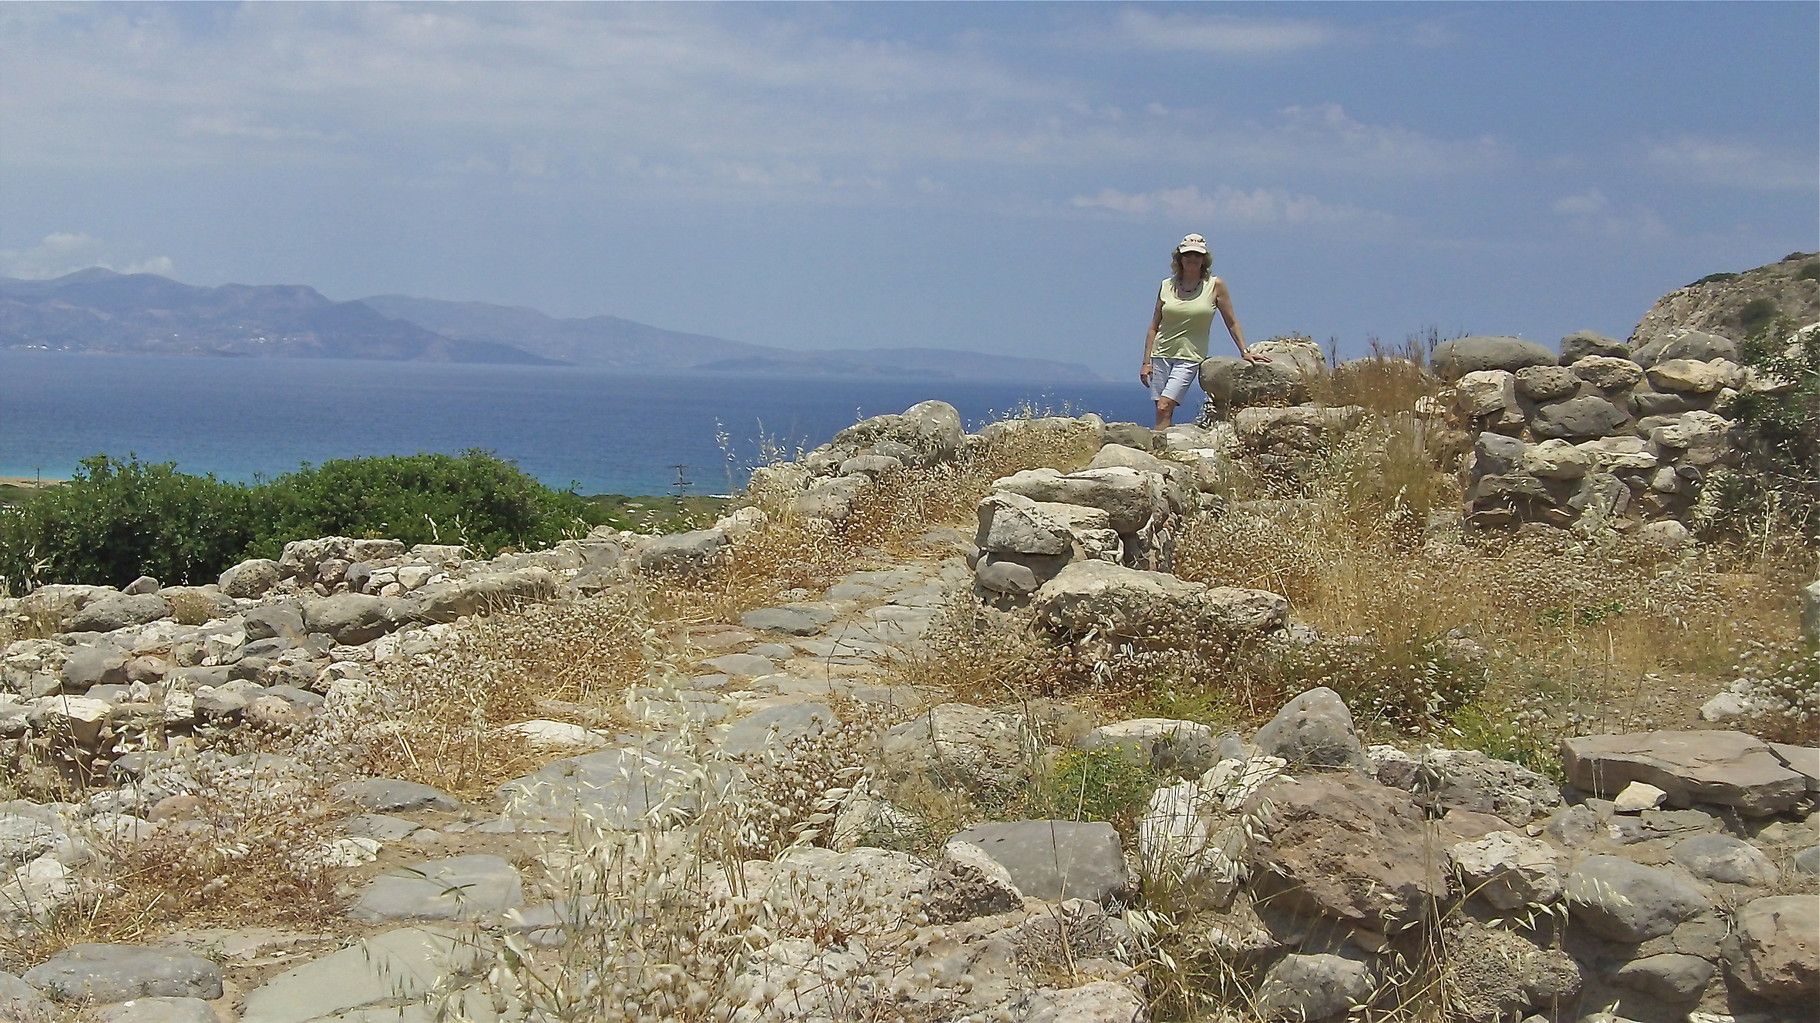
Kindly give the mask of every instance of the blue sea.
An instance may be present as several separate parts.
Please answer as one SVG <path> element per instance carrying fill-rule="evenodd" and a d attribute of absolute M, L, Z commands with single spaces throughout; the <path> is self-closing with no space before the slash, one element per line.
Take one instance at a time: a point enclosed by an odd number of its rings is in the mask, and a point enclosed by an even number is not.
<path fill-rule="evenodd" d="M 305 464 L 360 456 L 489 450 L 557 489 L 573 486 L 581 493 L 676 494 L 680 478 L 687 494 L 725 493 L 743 486 L 753 466 L 815 447 L 860 418 L 901 411 L 922 400 L 939 399 L 957 406 L 970 429 L 1025 408 L 1053 414 L 1098 413 L 1110 420 L 1138 420 L 1148 415 L 1147 393 L 1136 383 L 1020 384 L 1016 382 L 616 374 L 592 369 L 317 360 L 108 356 L 0 350 L 0 476 L 69 478 L 81 459 L 99 453 L 176 464 L 179 471 L 241 482 L 277 476 Z"/>

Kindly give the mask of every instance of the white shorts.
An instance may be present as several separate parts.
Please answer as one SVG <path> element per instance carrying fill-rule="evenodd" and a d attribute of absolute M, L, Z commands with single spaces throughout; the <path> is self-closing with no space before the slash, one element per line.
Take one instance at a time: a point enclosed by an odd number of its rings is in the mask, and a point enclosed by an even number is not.
<path fill-rule="evenodd" d="M 1154 397 L 1158 400 L 1165 398 L 1180 404 L 1186 395 L 1191 384 L 1198 378 L 1200 361 L 1191 359 L 1152 357 L 1151 389 Z"/>

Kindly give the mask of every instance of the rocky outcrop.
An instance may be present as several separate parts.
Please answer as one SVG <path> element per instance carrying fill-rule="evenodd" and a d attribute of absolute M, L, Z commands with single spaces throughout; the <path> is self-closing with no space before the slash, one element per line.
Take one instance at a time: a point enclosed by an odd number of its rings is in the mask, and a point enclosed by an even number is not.
<path fill-rule="evenodd" d="M 1694 332 L 1736 340 L 1743 339 L 1774 317 L 1783 316 L 1803 325 L 1820 319 L 1820 253 L 1794 253 L 1780 261 L 1740 273 L 1715 274 L 1663 296 L 1644 314 L 1630 340 L 1632 349 L 1650 349 L 1669 342 L 1674 334 Z"/>

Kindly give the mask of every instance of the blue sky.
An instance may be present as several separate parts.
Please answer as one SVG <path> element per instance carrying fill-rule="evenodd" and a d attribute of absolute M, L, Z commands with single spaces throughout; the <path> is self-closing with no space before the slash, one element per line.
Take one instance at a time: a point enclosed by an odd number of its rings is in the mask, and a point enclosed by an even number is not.
<path fill-rule="evenodd" d="M 1251 338 L 1298 331 L 1358 353 L 1372 334 L 1393 342 L 1432 325 L 1447 333 L 1513 333 L 1548 342 L 1582 327 L 1624 337 L 1655 297 L 1699 277 L 1820 248 L 1820 4 L 1756 3 L 987 4 L 0 5 L 0 274 L 39 277 L 91 265 L 163 273 L 191 283 L 306 283 L 339 300 L 386 292 L 529 305 L 562 317 L 606 313 L 680 330 L 790 347 L 946 346 L 1077 361 L 1115 378 L 1134 374 L 1156 282 L 1182 233 L 1207 234 Z"/>

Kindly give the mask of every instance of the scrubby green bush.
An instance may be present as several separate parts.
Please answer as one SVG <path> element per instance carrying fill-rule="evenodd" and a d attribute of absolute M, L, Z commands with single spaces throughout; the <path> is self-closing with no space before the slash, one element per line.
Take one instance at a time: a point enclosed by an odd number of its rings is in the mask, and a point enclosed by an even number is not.
<path fill-rule="evenodd" d="M 170 463 L 143 463 L 130 454 L 124 461 L 100 454 L 84 460 L 69 483 L 43 490 L 0 519 L 0 576 L 15 593 L 39 582 L 87 583 L 123 586 L 144 573 L 169 584 L 210 582 L 244 550 L 253 537 L 253 500 L 246 489 L 206 476 L 183 475 Z"/>
<path fill-rule="evenodd" d="M 1744 458 L 1739 472 L 1716 481 L 1721 492 L 1713 504 L 1722 513 L 1711 516 L 1713 522 L 1733 525 L 1760 520 L 1766 512 L 1782 516 L 1811 538 L 1820 530 L 1820 331 L 1799 336 L 1788 319 L 1781 317 L 1752 334 L 1741 347 L 1741 361 L 1755 371 L 1759 382 L 1775 381 L 1775 386 L 1749 389 L 1738 395 L 1731 412 L 1740 427 Z"/>
<path fill-rule="evenodd" d="M 178 472 L 172 464 L 151 464 L 99 455 L 84 461 L 72 481 L 46 490 L 0 516 L 0 586 L 15 592 L 46 582 L 122 585 L 143 574 L 167 584 L 212 583 L 225 568 L 249 557 L 277 557 L 289 540 L 328 535 L 394 538 L 408 543 L 463 543 L 481 552 L 548 544 L 584 532 L 604 514 L 573 492 L 550 490 L 511 463 L 473 449 L 458 457 L 427 454 L 329 461 L 251 488 Z"/>
<path fill-rule="evenodd" d="M 481 551 L 550 544 L 585 531 L 602 518 L 600 512 L 575 493 L 548 489 L 510 463 L 478 449 L 460 455 L 428 454 L 334 460 L 280 477 L 254 490 L 261 517 L 257 536 L 246 556 L 276 558 L 286 542 L 299 538 L 334 535 L 384 537 L 407 543 L 462 543 Z"/>

